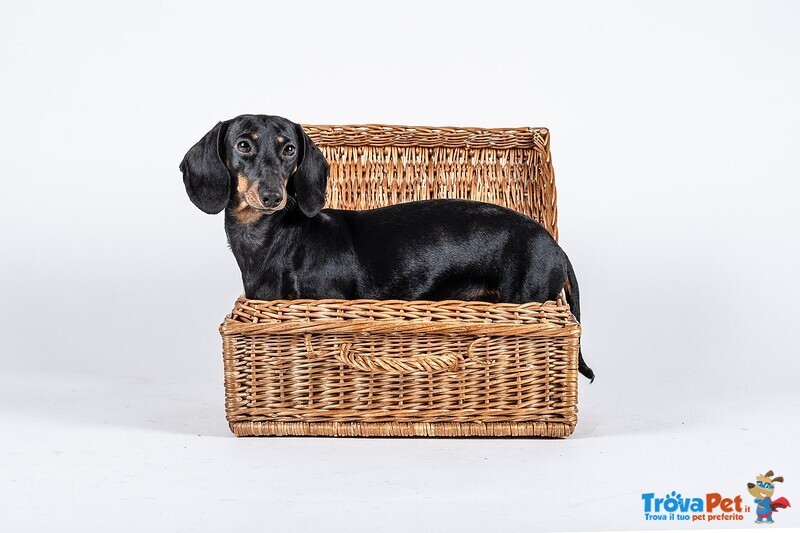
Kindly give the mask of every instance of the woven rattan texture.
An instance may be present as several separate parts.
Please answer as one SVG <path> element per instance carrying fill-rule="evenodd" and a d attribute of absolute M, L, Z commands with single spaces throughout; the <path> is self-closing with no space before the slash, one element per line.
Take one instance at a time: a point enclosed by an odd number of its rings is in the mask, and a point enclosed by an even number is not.
<path fill-rule="evenodd" d="M 438 198 L 458 198 L 484 201 L 512 208 L 536 219 L 557 237 L 556 193 L 549 149 L 549 132 L 544 129 L 526 128 L 506 129 L 440 128 L 371 125 L 367 126 L 304 126 L 305 131 L 321 149 L 331 165 L 328 190 L 328 207 L 344 209 L 368 209 L 410 201 Z"/>
<path fill-rule="evenodd" d="M 580 330 L 564 300 L 520 305 L 454 301 L 440 302 L 305 300 L 263 302 L 240 298 L 222 326 L 227 418 L 235 435 L 420 436 L 567 436 L 573 431 L 577 417 L 577 355 Z M 507 206 L 539 220 L 552 234 L 557 235 L 555 190 L 547 130 L 530 128 L 504 129 L 441 128 L 369 125 L 365 126 L 303 126 L 331 164 L 327 206 L 348 209 L 364 209 L 427 198 L 466 198 Z"/>

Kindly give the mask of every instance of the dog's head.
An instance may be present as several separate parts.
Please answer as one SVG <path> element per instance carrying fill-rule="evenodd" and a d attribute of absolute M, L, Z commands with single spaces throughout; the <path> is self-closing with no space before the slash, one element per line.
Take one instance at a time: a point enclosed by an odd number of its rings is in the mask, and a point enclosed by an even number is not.
<path fill-rule="evenodd" d="M 186 190 L 193 203 L 206 213 L 215 214 L 229 206 L 240 222 L 249 223 L 286 208 L 287 203 L 295 202 L 306 216 L 313 218 L 324 206 L 329 166 L 322 153 L 298 124 L 277 116 L 255 115 L 243 115 L 232 119 L 219 123 L 188 151 L 180 165 Z"/>
<path fill-rule="evenodd" d="M 772 470 L 763 475 L 756 476 L 756 483 L 748 483 L 747 485 L 749 493 L 756 498 L 770 498 L 774 493 L 774 483 L 783 481 L 784 480 L 782 476 L 773 477 L 774 473 Z"/>

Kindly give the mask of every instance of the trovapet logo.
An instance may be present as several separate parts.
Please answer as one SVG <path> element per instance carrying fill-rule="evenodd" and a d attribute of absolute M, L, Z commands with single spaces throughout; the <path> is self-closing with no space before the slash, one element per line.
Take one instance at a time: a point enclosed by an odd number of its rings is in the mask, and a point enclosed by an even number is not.
<path fill-rule="evenodd" d="M 718 492 L 708 493 L 701 497 L 685 497 L 676 491 L 672 491 L 663 497 L 656 497 L 655 493 L 642 493 L 642 498 L 644 505 L 644 516 L 646 520 L 679 521 L 735 521 L 744 520 L 744 513 L 749 512 L 749 506 L 743 505 L 741 496 L 727 497 Z"/>
<path fill-rule="evenodd" d="M 696 522 L 744 521 L 747 514 L 755 513 L 756 517 L 755 524 L 774 524 L 773 513 L 790 507 L 790 502 L 784 497 L 773 499 L 776 483 L 782 483 L 785 479 L 781 476 L 774 476 L 773 470 L 769 470 L 766 474 L 755 476 L 755 482 L 747 482 L 747 491 L 753 498 L 754 505 L 747 503 L 748 498 L 740 495 L 717 492 L 709 492 L 703 495 L 685 496 L 676 491 L 667 492 L 662 498 L 651 492 L 641 494 L 644 517 L 646 521 L 673 521 Z"/>

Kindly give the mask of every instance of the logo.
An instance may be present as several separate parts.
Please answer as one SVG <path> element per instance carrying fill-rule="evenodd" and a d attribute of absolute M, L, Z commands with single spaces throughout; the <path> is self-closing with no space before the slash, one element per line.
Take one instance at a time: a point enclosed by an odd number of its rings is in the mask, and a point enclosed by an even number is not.
<path fill-rule="evenodd" d="M 709 492 L 705 494 L 686 496 L 674 490 L 661 497 L 652 492 L 641 494 L 644 519 L 648 521 L 716 522 L 729 521 L 744 521 L 747 513 L 755 512 L 757 524 L 774 523 L 773 513 L 790 507 L 789 501 L 784 497 L 773 499 L 776 481 L 781 484 L 784 480 L 782 476 L 777 476 L 770 470 L 766 474 L 756 476 L 755 483 L 747 483 L 747 491 L 754 499 L 755 506 L 745 503 L 748 497 L 736 494 L 724 494 L 720 492 Z"/>
<path fill-rule="evenodd" d="M 715 492 L 695 497 L 686 497 L 676 491 L 672 491 L 662 498 L 656 497 L 654 493 L 642 493 L 642 498 L 644 505 L 644 518 L 649 521 L 708 521 L 739 521 L 744 520 L 744 513 L 749 511 L 749 506 L 743 505 L 741 496 L 737 495 L 732 498 L 724 496 L 720 493 Z"/>
<path fill-rule="evenodd" d="M 756 523 L 759 524 L 774 523 L 772 516 L 774 512 L 790 507 L 790 503 L 785 497 L 781 497 L 774 500 L 771 498 L 774 494 L 776 481 L 782 483 L 785 479 L 781 476 L 774 476 L 773 470 L 769 470 L 766 474 L 756 476 L 756 483 L 747 483 L 748 493 L 755 498 L 754 500 L 756 507 L 755 511 L 757 516 Z"/>

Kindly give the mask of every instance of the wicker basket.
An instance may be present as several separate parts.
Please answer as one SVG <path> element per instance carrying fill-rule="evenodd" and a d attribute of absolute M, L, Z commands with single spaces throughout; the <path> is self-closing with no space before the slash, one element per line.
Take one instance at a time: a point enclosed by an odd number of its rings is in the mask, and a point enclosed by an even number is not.
<path fill-rule="evenodd" d="M 235 435 L 402 436 L 569 436 L 577 421 L 577 363 L 580 328 L 562 297 L 554 302 L 517 304 L 454 301 L 432 302 L 337 300 L 258 301 L 240 298 L 220 329 L 223 340 L 227 419 Z M 532 128 L 502 129 L 437 128 L 368 125 L 364 126 L 303 126 L 331 163 L 327 204 L 333 208 L 364 209 L 426 198 L 465 198 L 501 204 L 536 218 L 557 238 L 555 190 L 547 130 Z"/>

